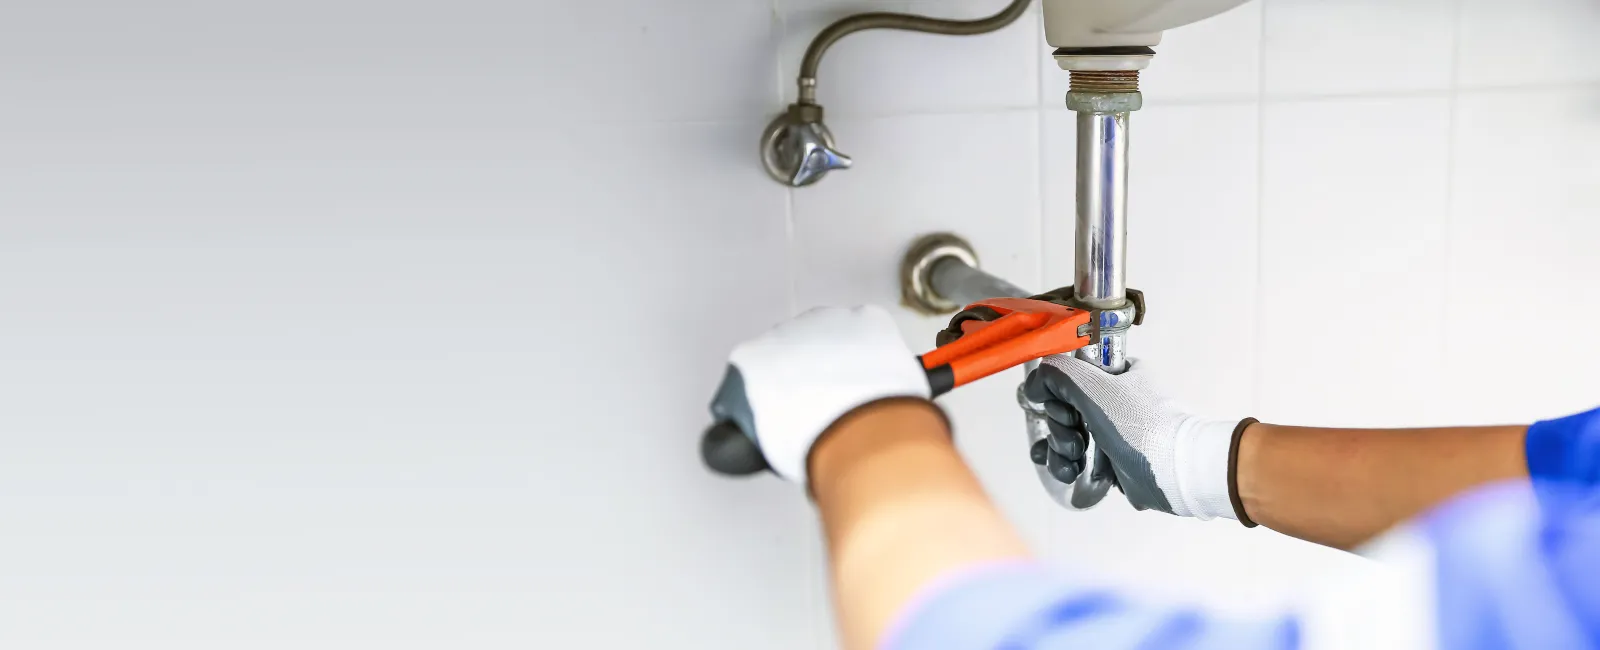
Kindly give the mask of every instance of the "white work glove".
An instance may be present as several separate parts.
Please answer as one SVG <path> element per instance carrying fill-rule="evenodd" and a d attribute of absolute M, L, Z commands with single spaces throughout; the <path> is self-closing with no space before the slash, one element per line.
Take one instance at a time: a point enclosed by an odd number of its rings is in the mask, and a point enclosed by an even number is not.
<path fill-rule="evenodd" d="M 1113 375 L 1067 354 L 1047 357 L 1023 384 L 1025 397 L 1043 405 L 1049 418 L 1050 436 L 1033 450 L 1034 462 L 1046 466 L 1057 480 L 1071 483 L 1083 468 L 1088 436 L 1092 436 L 1111 468 L 1117 485 L 1136 509 L 1153 509 L 1182 516 L 1237 519 L 1229 488 L 1229 457 L 1234 431 L 1242 424 L 1240 419 L 1214 419 L 1193 415 L 1157 391 L 1145 373 L 1145 366 L 1135 359 L 1124 374 Z"/>
<path fill-rule="evenodd" d="M 728 369 L 710 409 L 717 421 L 732 421 L 756 443 L 771 469 L 781 477 L 804 484 L 807 479 L 807 461 L 814 441 L 838 420 L 863 405 L 894 398 L 930 399 L 931 392 L 924 369 L 903 341 L 890 315 L 881 307 L 821 308 L 806 312 L 735 348 L 730 357 Z"/>

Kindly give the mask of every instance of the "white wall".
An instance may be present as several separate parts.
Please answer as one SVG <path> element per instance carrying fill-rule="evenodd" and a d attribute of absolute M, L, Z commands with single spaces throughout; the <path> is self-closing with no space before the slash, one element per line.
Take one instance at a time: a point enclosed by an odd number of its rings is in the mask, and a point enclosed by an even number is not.
<path fill-rule="evenodd" d="M 815 524 L 801 491 L 768 478 L 736 483 L 707 476 L 694 455 L 706 403 L 730 345 L 805 305 L 896 301 L 893 270 L 902 247 L 917 233 L 952 229 L 974 240 L 989 270 L 1039 288 L 1067 283 L 1070 269 L 1072 116 L 1060 104 L 1066 78 L 1047 61 L 1036 14 L 999 34 L 962 40 L 883 32 L 848 38 L 826 60 L 821 91 L 833 131 L 859 168 L 793 193 L 765 179 L 754 157 L 759 128 L 784 105 L 799 51 L 825 21 L 869 6 L 977 16 L 1002 2 L 786 0 L 120 2 L 61 0 L 0 9 L 0 642 L 10 647 L 534 647 L 816 648 L 832 645 Z M 1152 319 L 1131 340 L 1180 398 L 1208 413 L 1317 424 L 1525 421 L 1593 406 L 1600 397 L 1600 254 L 1600 3 L 1593 0 L 1267 0 L 1170 34 L 1146 79 L 1147 108 L 1135 115 L 1131 283 L 1151 293 Z M 1347 559 L 1337 553 L 1223 522 L 1197 523 L 1110 505 L 1082 515 L 1055 511 L 1034 484 L 1010 396 L 1015 374 L 949 396 L 961 444 L 997 498 L 1052 561 L 1113 580 L 1257 611 Z M 938 322 L 900 314 L 909 340 L 927 346 Z"/>

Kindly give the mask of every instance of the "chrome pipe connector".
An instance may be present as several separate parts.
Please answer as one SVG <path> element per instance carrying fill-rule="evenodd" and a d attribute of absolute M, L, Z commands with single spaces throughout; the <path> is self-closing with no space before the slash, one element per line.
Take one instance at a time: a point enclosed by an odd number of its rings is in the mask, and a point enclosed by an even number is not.
<path fill-rule="evenodd" d="M 1074 354 L 1079 359 L 1093 363 L 1110 372 L 1119 373 L 1127 369 L 1126 334 L 1140 316 L 1139 309 L 1129 300 L 1124 299 L 1119 307 L 1108 309 L 1102 309 L 1096 312 L 1100 319 L 1100 340 L 1077 350 Z"/>

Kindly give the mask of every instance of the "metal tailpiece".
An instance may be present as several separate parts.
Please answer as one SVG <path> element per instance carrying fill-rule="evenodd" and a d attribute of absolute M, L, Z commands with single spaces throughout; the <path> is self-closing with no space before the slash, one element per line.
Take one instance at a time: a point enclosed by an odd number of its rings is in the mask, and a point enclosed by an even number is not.
<path fill-rule="evenodd" d="M 1076 112 L 1077 148 L 1075 255 L 1075 303 L 1102 311 L 1103 318 L 1116 320 L 1125 311 L 1132 313 L 1126 289 L 1126 245 L 1128 222 L 1129 117 L 1142 106 L 1142 96 L 1138 90 L 1138 69 L 1094 69 L 1101 67 L 1119 68 L 1125 64 L 1142 65 L 1147 55 L 1120 53 L 1109 55 L 1084 54 L 1071 56 L 1067 62 L 1073 65 L 1071 87 L 1066 99 L 1067 107 Z M 1113 322 L 1101 322 L 1105 329 L 1100 341 L 1077 351 L 1076 356 L 1114 374 L 1127 369 L 1126 318 Z"/>

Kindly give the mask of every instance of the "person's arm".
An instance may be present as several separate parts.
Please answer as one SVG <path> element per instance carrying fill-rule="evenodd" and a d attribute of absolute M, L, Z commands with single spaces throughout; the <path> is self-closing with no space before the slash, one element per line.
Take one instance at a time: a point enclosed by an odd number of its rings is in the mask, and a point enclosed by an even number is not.
<path fill-rule="evenodd" d="M 894 322 L 883 309 L 868 308 L 812 310 L 736 348 L 710 410 L 722 431 L 732 423 L 754 443 L 775 475 L 810 488 L 824 524 L 840 629 L 846 648 L 962 649 L 1095 647 L 1100 650 L 1207 648 L 1282 650 L 1296 646 L 1297 622 L 1287 617 L 1240 621 L 1219 620 L 1192 609 L 1142 606 L 1107 590 L 1089 589 L 1032 562 L 1014 528 L 1002 518 L 957 452 L 942 412 L 928 401 L 930 391 L 925 372 L 900 339 Z"/>
<path fill-rule="evenodd" d="M 841 420 L 818 442 L 811 455 L 811 485 L 826 533 L 837 617 L 845 648 L 873 648 L 918 592 L 939 577 L 965 567 L 1028 558 L 1030 553 L 1011 525 L 999 513 L 955 449 L 943 416 L 927 402 L 904 400 L 873 404 Z"/>
<path fill-rule="evenodd" d="M 1208 519 L 1217 517 L 1250 520 L 1308 541 L 1348 549 L 1472 487 L 1528 475 L 1525 426 L 1393 430 L 1300 428 L 1257 423 L 1236 418 L 1206 418 L 1189 413 L 1156 390 L 1143 363 L 1136 361 L 1123 375 L 1111 375 L 1065 354 L 1048 358 L 1027 380 L 1024 390 L 1032 401 L 1043 403 L 1050 418 L 1050 435 L 1033 448 L 1034 459 L 1060 480 L 1070 483 L 1083 468 L 1086 444 L 1091 435 L 1108 460 L 1117 483 L 1134 507 Z"/>
<path fill-rule="evenodd" d="M 1306 428 L 1257 423 L 1249 426 L 1242 435 L 1238 452 L 1237 491 L 1249 519 L 1293 537 L 1340 548 L 1351 548 L 1470 489 L 1494 482 L 1528 476 L 1528 466 L 1524 450 L 1527 426 L 1471 427 L 1402 430 Z"/>
<path fill-rule="evenodd" d="M 923 367 L 906 347 L 889 313 L 874 307 L 812 310 L 736 347 L 710 411 L 717 421 L 733 424 L 754 442 L 775 475 L 810 488 L 825 527 L 841 632 L 847 648 L 874 648 L 891 622 L 932 580 L 962 568 L 1006 558 L 1026 558 L 1029 553 L 1010 524 L 998 513 L 956 451 L 943 413 L 929 401 L 931 390 Z"/>

